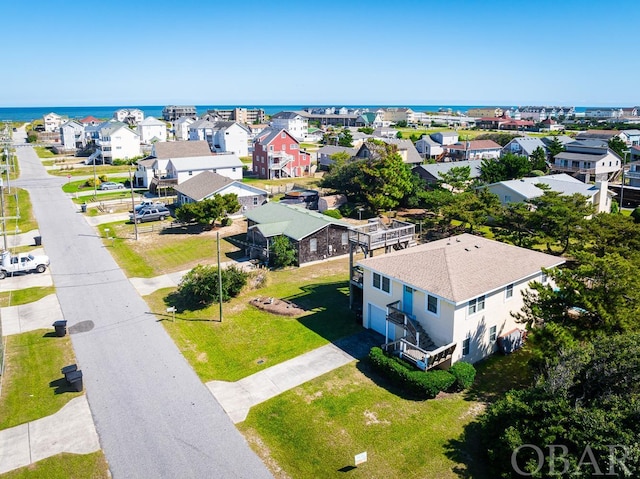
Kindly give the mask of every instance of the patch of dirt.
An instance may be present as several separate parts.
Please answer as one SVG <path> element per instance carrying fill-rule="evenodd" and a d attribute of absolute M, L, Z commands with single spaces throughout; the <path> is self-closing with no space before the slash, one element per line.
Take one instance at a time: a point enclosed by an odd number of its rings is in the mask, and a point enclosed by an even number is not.
<path fill-rule="evenodd" d="M 300 315 L 306 312 L 306 310 L 290 302 L 270 297 L 258 297 L 249 301 L 250 304 L 258 308 L 274 314 L 285 316 L 295 316 Z"/>
<path fill-rule="evenodd" d="M 486 410 L 487 405 L 484 403 L 478 403 L 474 404 L 465 411 L 458 419 L 463 420 L 469 417 L 474 418 L 482 413 Z"/>
<path fill-rule="evenodd" d="M 388 425 L 391 422 L 384 420 L 386 421 L 382 421 L 378 419 L 376 414 L 373 412 L 368 410 L 364 412 L 365 419 L 366 417 L 365 425 L 380 424 Z"/>

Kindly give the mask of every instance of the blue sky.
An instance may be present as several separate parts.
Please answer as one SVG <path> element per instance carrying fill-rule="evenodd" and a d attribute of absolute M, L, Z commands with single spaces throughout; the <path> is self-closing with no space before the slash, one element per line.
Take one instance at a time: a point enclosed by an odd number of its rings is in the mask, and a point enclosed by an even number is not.
<path fill-rule="evenodd" d="M 58 2 L 31 0 L 26 4 L 13 1 L 2 7 L 4 47 L 0 84 L 0 106 L 164 105 L 169 104 L 267 105 L 271 104 L 484 105 L 566 104 L 580 106 L 628 106 L 640 104 L 637 23 L 640 1 L 601 2 L 592 0 L 492 1 L 467 0 L 380 2 L 353 0 L 310 2 L 272 2 L 245 0 L 241 2 L 165 1 Z"/>

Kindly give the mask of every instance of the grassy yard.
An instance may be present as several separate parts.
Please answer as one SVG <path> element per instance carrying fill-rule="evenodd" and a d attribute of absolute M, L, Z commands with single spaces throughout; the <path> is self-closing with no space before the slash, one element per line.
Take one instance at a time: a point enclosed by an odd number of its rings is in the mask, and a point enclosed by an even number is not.
<path fill-rule="evenodd" d="M 94 190 L 93 186 L 87 186 L 87 180 L 80 180 L 78 181 L 68 181 L 63 187 L 63 191 L 66 193 L 71 193 L 71 194 L 79 192 L 93 191 Z M 109 178 L 109 181 L 113 182 L 124 183 L 128 181 L 128 177 L 116 177 L 114 178 Z M 130 194 L 128 189 L 123 190 L 118 191 L 123 192 Z M 100 192 L 99 187 L 99 183 L 97 186 L 97 191 Z M 112 189 L 108 191 L 114 192 Z"/>
<path fill-rule="evenodd" d="M 234 381 L 299 355 L 360 330 L 348 308 L 348 260 L 338 260 L 302 268 L 268 273 L 268 284 L 260 289 L 248 289 L 238 297 L 223 305 L 223 321 L 219 323 L 219 307 L 217 303 L 205 309 L 177 313 L 175 322 L 164 312 L 171 303 L 167 298 L 172 289 L 160 290 L 145 298 L 151 310 L 156 313 L 179 348 L 203 381 L 218 380 Z M 306 313 L 296 317 L 288 317 L 272 314 L 256 308 L 247 302 L 258 296 L 286 299 L 305 309 Z"/>
<path fill-rule="evenodd" d="M 320 180 L 319 178 L 311 177 L 301 177 L 299 178 L 293 178 L 270 180 L 254 178 L 245 178 L 241 181 L 243 182 L 262 189 L 268 189 L 279 186 L 283 188 L 289 184 L 304 185 L 304 186 L 312 189 L 317 188 Z"/>
<path fill-rule="evenodd" d="M 2 479 L 39 479 L 43 478 L 50 479 L 107 479 L 111 477 L 105 457 L 101 450 L 91 454 L 83 455 L 64 453 L 42 460 L 28 466 L 8 472 L 2 475 Z"/>
<path fill-rule="evenodd" d="M 67 176 L 69 175 L 73 177 L 78 176 L 93 176 L 94 172 L 93 166 L 69 166 L 63 169 L 53 170 L 48 171 L 49 174 L 57 176 Z M 116 174 L 121 173 L 128 180 L 128 172 L 130 167 L 127 165 L 121 165 L 117 166 L 113 165 L 96 165 L 95 169 L 96 176 Z M 81 161 L 82 157 L 77 159 Z"/>
<path fill-rule="evenodd" d="M 345 477 L 347 472 L 351 478 L 375 478 L 392 477 L 453 479 L 463 477 L 479 479 L 489 479 L 478 456 L 481 440 L 468 438 L 474 420 L 485 408 L 483 392 L 508 389 L 526 382 L 526 378 L 521 377 L 523 361 L 517 353 L 507 357 L 497 356 L 479 366 L 476 384 L 470 393 L 445 394 L 433 400 L 417 401 L 392 388 L 364 361 L 352 363 L 280 395 L 251 409 L 247 419 L 238 425 L 250 444 L 270 467 L 276 478 L 294 477 L 298 479 Z M 369 461 L 354 468 L 354 454 L 367 451 Z"/>
<path fill-rule="evenodd" d="M 39 146 L 35 146 L 34 149 L 39 158 L 47 159 L 48 158 L 54 158 L 58 157 L 50 148 Z"/>
<path fill-rule="evenodd" d="M 33 287 L 20 290 L 4 292 L 0 292 L 0 307 L 16 306 L 25 304 L 39 300 L 55 292 L 55 288 L 52 286 L 50 287 Z"/>
<path fill-rule="evenodd" d="M 10 191 L 7 189 L 3 189 L 5 205 L 5 212 L 6 216 L 18 216 L 18 207 L 20 219 L 8 219 L 6 224 L 7 232 L 13 232 L 17 229 L 21 232 L 27 232 L 37 228 L 37 224 L 33 215 L 31 202 L 27 190 L 11 186 Z"/>
<path fill-rule="evenodd" d="M 60 372 L 61 367 L 75 362 L 69 336 L 55 337 L 53 331 L 43 329 L 7 337 L 5 364 L 0 402 L 0 429 L 8 428 L 53 414 L 63 407 L 66 403 L 82 393 L 70 391 Z"/>
<path fill-rule="evenodd" d="M 401 132 L 403 139 L 410 139 L 412 135 L 417 135 L 419 138 L 423 135 L 427 135 L 438 132 L 454 131 L 446 128 L 412 129 L 414 128 L 396 128 Z M 484 130 L 461 130 L 457 130 L 460 140 L 464 139 L 473 140 L 478 136 L 483 134 L 490 133 L 490 131 Z"/>
<path fill-rule="evenodd" d="M 128 222 L 111 223 L 99 226 L 99 230 L 116 261 L 129 277 L 151 277 L 172 272 L 190 269 L 199 264 L 213 264 L 217 262 L 216 232 L 220 230 L 221 240 L 221 261 L 226 261 L 243 255 L 238 247 L 223 238 L 247 230 L 243 222 L 236 220 L 232 226 L 205 231 L 198 227 L 192 227 L 185 230 L 179 229 L 171 229 L 148 233 L 140 233 L 138 241 L 134 240 L 134 225 Z M 154 222 L 152 226 L 160 228 L 161 222 Z M 150 226 L 150 223 L 143 223 L 141 227 Z M 114 237 L 114 240 L 106 240 L 108 236 Z M 106 227 L 110 230 L 107 236 Z"/>

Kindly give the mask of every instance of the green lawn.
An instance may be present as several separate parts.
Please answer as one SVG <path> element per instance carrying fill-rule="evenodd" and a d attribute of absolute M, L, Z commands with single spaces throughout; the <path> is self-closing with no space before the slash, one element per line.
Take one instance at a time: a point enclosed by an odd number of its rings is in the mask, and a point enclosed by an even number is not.
<path fill-rule="evenodd" d="M 301 177 L 299 178 L 290 178 L 270 180 L 254 178 L 245 178 L 241 181 L 243 182 L 262 189 L 267 189 L 266 186 L 271 187 L 278 186 L 282 187 L 284 192 L 284 187 L 289 184 L 304 185 L 304 186 L 312 189 L 318 187 L 319 179 L 314 177 Z"/>
<path fill-rule="evenodd" d="M 238 425 L 250 444 L 272 469 L 277 477 L 315 478 L 351 477 L 356 478 L 429 478 L 448 479 L 461 478 L 490 479 L 477 455 L 482 446 L 481 438 L 469 438 L 474 419 L 484 410 L 485 404 L 477 399 L 482 394 L 474 391 L 502 390 L 527 382 L 520 376 L 522 360 L 515 354 L 507 357 L 498 356 L 478 366 L 476 384 L 470 393 L 446 394 L 434 400 L 417 401 L 404 395 L 392 387 L 371 368 L 366 360 L 352 363 L 306 383 L 252 408 L 246 420 Z M 368 461 L 353 469 L 354 455 L 367 451 Z"/>
<path fill-rule="evenodd" d="M 192 268 L 198 264 L 213 264 L 217 262 L 216 232 L 220 230 L 221 238 L 221 261 L 225 261 L 238 256 L 240 251 L 238 247 L 223 238 L 229 231 L 225 228 L 204 231 L 199 227 L 191 227 L 186 230 L 170 229 L 163 232 L 139 233 L 139 241 L 134 240 L 134 224 L 127 222 L 118 222 L 98 226 L 100 233 L 114 258 L 129 277 L 149 277 Z M 161 222 L 140 224 L 140 229 L 152 226 L 161 230 Z M 107 236 L 116 238 L 108 241 Z M 109 235 L 105 232 L 106 228 L 110 230 Z"/>
<path fill-rule="evenodd" d="M 55 157 L 59 156 L 52 152 L 50 148 L 38 146 L 35 146 L 34 149 L 39 158 L 57 158 Z"/>
<path fill-rule="evenodd" d="M 8 428 L 53 414 L 59 410 L 69 401 L 82 394 L 70 391 L 60 372 L 60 368 L 75 362 L 74 356 L 69 336 L 55 337 L 52 328 L 33 331 L 7 337 L 5 364 L 2 389 L 0 397 L 0 429 Z"/>
<path fill-rule="evenodd" d="M 72 194 L 78 192 L 94 191 L 93 185 L 92 187 L 87 186 L 87 180 L 81 180 L 77 181 L 68 181 L 63 187 L 63 191 L 66 193 L 70 193 Z M 125 181 L 128 181 L 128 177 L 117 177 L 113 178 L 109 178 L 108 181 L 113 182 L 125 183 Z M 96 188 L 97 192 L 102 192 L 99 189 L 99 183 Z M 125 188 L 124 192 L 130 194 L 129 190 Z M 114 193 L 114 190 L 109 190 L 110 192 Z M 123 192 L 123 189 L 118 192 Z"/>
<path fill-rule="evenodd" d="M 27 232 L 37 228 L 37 224 L 33 215 L 29 195 L 27 190 L 11 186 L 10 189 L 3 189 L 5 208 L 5 213 L 7 217 L 17 216 L 19 208 L 20 219 L 11 218 L 6 220 L 6 224 L 7 232 L 12 233 L 17 229 L 21 232 Z M 16 202 L 16 194 L 17 196 L 17 205 Z"/>
<path fill-rule="evenodd" d="M 54 170 L 48 170 L 49 174 L 57 176 L 93 176 L 94 172 L 93 166 L 80 166 L 78 167 L 68 166 L 64 169 Z M 127 180 L 128 178 L 128 172 L 130 167 L 127 165 L 97 165 L 95 168 L 95 172 L 96 176 L 118 173 L 123 173 Z M 82 157 L 77 159 L 81 161 Z"/>
<path fill-rule="evenodd" d="M 298 269 L 268 273 L 268 285 L 259 289 L 249 289 L 233 300 L 223 304 L 223 321 L 219 323 L 219 307 L 217 303 L 205 309 L 177 313 L 175 322 L 166 314 L 167 298 L 172 289 L 160 290 L 145 298 L 151 311 L 155 312 L 186 358 L 203 381 L 218 380 L 234 381 L 324 345 L 333 340 L 355 333 L 361 329 L 348 307 L 348 262 L 342 260 Z M 272 314 L 256 308 L 249 304 L 250 300 L 259 296 L 286 299 L 306 309 L 306 313 L 298 317 L 288 317 Z"/>
<path fill-rule="evenodd" d="M 55 292 L 55 288 L 52 286 L 50 287 L 33 287 L 14 291 L 2 292 L 0 294 L 0 307 L 16 306 L 25 304 L 39 300 Z"/>
<path fill-rule="evenodd" d="M 83 455 L 64 453 L 39 461 L 31 465 L 2 474 L 2 479 L 107 479 L 111 478 L 106 459 L 101 450 L 94 453 Z"/>

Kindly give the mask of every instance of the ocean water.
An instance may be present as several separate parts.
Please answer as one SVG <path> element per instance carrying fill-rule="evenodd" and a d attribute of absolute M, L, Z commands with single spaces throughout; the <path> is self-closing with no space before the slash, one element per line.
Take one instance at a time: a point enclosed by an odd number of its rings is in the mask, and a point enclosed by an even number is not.
<path fill-rule="evenodd" d="M 111 119 L 115 111 L 121 108 L 138 109 L 142 110 L 146 117 L 150 116 L 161 118 L 164 105 L 139 106 L 133 105 L 125 105 L 123 106 L 81 106 L 31 107 L 14 107 L 0 108 L 0 121 L 9 120 L 19 122 L 26 122 L 41 119 L 45 115 L 52 112 L 70 119 L 80 119 L 91 116 L 101 119 Z M 235 105 L 231 106 L 225 105 L 196 105 L 197 112 L 200 116 L 210 109 L 225 109 L 237 107 L 248 108 L 263 108 L 268 116 L 283 111 L 301 110 L 310 107 L 318 107 L 329 106 L 353 108 L 366 108 L 370 110 L 382 107 L 408 107 L 417 112 L 429 111 L 435 112 L 441 109 L 450 109 L 454 112 L 465 112 L 472 108 L 482 107 L 484 105 Z M 577 112 L 585 111 L 586 107 L 575 107 Z"/>

